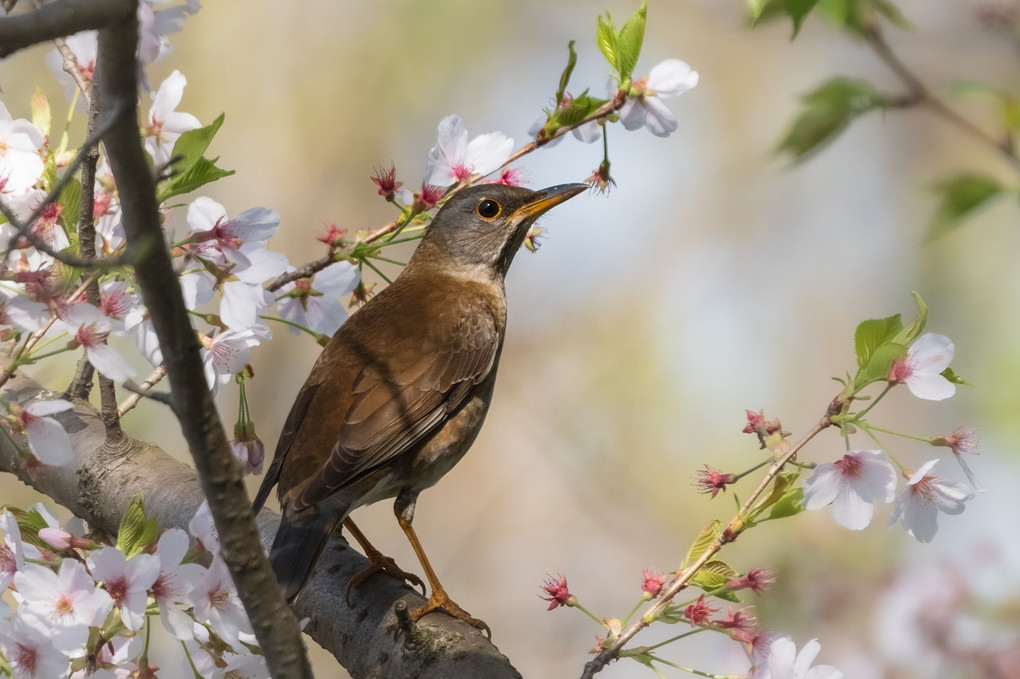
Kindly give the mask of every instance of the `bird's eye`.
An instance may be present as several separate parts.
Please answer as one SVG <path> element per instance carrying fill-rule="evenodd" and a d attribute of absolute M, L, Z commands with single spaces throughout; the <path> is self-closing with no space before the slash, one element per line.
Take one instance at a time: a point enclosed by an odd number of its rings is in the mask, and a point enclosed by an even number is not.
<path fill-rule="evenodd" d="M 479 202 L 476 209 L 477 214 L 486 220 L 490 220 L 496 218 L 500 214 L 502 209 L 500 203 L 495 200 L 487 198 Z"/>

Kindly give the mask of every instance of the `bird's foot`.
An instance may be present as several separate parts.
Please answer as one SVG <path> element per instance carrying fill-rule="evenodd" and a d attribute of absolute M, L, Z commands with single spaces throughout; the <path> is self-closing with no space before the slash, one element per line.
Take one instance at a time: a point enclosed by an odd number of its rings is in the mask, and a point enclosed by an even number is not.
<path fill-rule="evenodd" d="M 435 589 L 425 605 L 410 611 L 410 619 L 416 623 L 425 615 L 439 609 L 460 620 L 486 633 L 487 637 L 491 640 L 491 631 L 488 625 L 483 621 L 473 617 L 450 598 L 442 587 Z"/>
<path fill-rule="evenodd" d="M 347 585 L 346 598 L 349 605 L 351 590 L 359 586 L 370 576 L 378 572 L 383 572 L 399 580 L 405 581 L 415 587 L 420 587 L 423 597 L 425 593 L 425 583 L 418 575 L 401 569 L 392 558 L 384 555 L 376 549 L 367 550 L 366 556 L 370 565 L 353 576 Z"/>

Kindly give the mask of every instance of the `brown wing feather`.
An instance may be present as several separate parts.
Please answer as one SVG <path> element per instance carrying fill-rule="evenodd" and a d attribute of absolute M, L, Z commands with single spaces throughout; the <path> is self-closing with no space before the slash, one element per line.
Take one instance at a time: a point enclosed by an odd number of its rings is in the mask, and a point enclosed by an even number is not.
<path fill-rule="evenodd" d="M 257 515 L 270 495 L 272 488 L 277 484 L 282 467 L 288 452 L 307 413 L 309 405 L 317 392 L 319 384 L 315 383 L 306 383 L 298 394 L 285 423 L 276 447 L 273 460 L 263 479 L 253 504 L 253 512 Z"/>
<path fill-rule="evenodd" d="M 311 506 L 373 469 L 383 465 L 408 450 L 440 425 L 467 400 L 474 386 L 482 382 L 492 369 L 499 347 L 499 335 L 493 315 L 475 306 L 452 310 L 448 320 L 434 319 L 428 325 L 430 335 L 421 339 L 421 355 L 402 370 L 393 369 L 386 355 L 364 367 L 352 384 L 354 399 L 344 418 L 336 443 L 328 460 L 303 489 L 294 506 Z"/>

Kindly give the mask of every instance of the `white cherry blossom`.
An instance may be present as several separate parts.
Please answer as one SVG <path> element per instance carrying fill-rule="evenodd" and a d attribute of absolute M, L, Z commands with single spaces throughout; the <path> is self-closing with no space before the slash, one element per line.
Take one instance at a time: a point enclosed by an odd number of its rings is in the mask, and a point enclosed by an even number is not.
<path fill-rule="evenodd" d="M 54 647 L 66 652 L 72 652 L 82 647 L 88 639 L 89 626 L 100 626 L 113 606 L 113 600 L 107 592 L 96 587 L 96 583 L 81 563 L 72 559 L 66 559 L 61 562 L 59 573 L 54 573 L 49 567 L 28 563 L 13 577 L 21 603 L 18 615 L 35 615 L 38 620 L 51 628 Z"/>
<path fill-rule="evenodd" d="M 459 115 L 449 115 L 441 120 L 438 127 L 438 142 L 429 150 L 424 183 L 439 186 L 448 186 L 476 174 L 485 175 L 495 170 L 505 162 L 513 150 L 513 140 L 498 132 L 480 135 L 469 141 L 468 131 Z"/>
<path fill-rule="evenodd" d="M 144 622 L 148 598 L 148 590 L 156 580 L 160 573 L 160 563 L 158 557 L 150 554 L 138 554 L 128 559 L 124 553 L 115 547 L 106 546 L 92 553 L 89 557 L 88 562 L 94 577 L 103 584 L 106 591 L 110 594 L 126 628 L 132 631 L 138 631 Z"/>
<path fill-rule="evenodd" d="M 662 102 L 662 98 L 677 96 L 696 86 L 699 80 L 699 74 L 684 61 L 677 59 L 667 59 L 653 67 L 648 76 L 632 81 L 628 99 L 620 109 L 619 114 L 621 122 L 627 130 L 635 130 L 645 126 L 656 136 L 665 137 L 676 130 L 680 125 L 667 106 Z"/>
<path fill-rule="evenodd" d="M 955 349 L 954 343 L 946 336 L 934 333 L 926 333 L 914 341 L 908 349 L 906 356 L 893 362 L 888 379 L 892 383 L 904 382 L 914 396 L 927 400 L 941 400 L 954 396 L 957 387 L 941 374 L 949 365 L 953 357 Z"/>
<path fill-rule="evenodd" d="M 360 270 L 350 262 L 337 262 L 317 273 L 310 279 L 303 279 L 287 284 L 280 290 L 277 305 L 281 317 L 318 333 L 332 336 L 348 316 L 346 309 L 340 298 L 350 294 L 357 286 L 360 279 Z M 293 333 L 301 332 L 294 328 L 290 328 Z"/>
<path fill-rule="evenodd" d="M 176 108 L 180 104 L 187 81 L 184 75 L 177 70 L 165 79 L 153 97 L 153 102 L 148 114 L 147 122 L 143 128 L 145 139 L 145 147 L 157 165 L 169 162 L 174 144 L 183 132 L 201 127 L 200 121 L 192 114 L 177 112 Z"/>
<path fill-rule="evenodd" d="M 964 511 L 966 502 L 974 497 L 974 491 L 961 483 L 929 475 L 929 473 L 940 460 L 929 460 L 912 474 L 905 489 L 897 497 L 889 523 L 890 528 L 901 520 L 906 531 L 920 542 L 930 542 L 936 533 L 939 512 L 956 515 Z"/>
<path fill-rule="evenodd" d="M 821 648 L 817 639 L 812 639 L 797 653 L 795 644 L 789 638 L 781 637 L 771 643 L 766 661 L 757 667 L 752 679 L 843 679 L 843 673 L 833 667 L 825 665 L 811 667 Z"/>
<path fill-rule="evenodd" d="M 59 466 L 69 463 L 74 456 L 69 437 L 63 426 L 51 416 L 72 409 L 73 405 L 66 400 L 55 399 L 53 400 L 35 400 L 24 406 L 18 414 L 21 425 L 24 429 L 30 450 L 37 460 L 45 464 Z"/>
<path fill-rule="evenodd" d="M 834 463 L 819 464 L 804 484 L 804 507 L 809 510 L 815 510 L 832 503 L 834 516 L 838 524 L 853 530 L 863 530 L 872 520 L 875 502 L 892 502 L 895 496 L 896 482 L 896 472 L 883 450 L 851 450 Z"/>

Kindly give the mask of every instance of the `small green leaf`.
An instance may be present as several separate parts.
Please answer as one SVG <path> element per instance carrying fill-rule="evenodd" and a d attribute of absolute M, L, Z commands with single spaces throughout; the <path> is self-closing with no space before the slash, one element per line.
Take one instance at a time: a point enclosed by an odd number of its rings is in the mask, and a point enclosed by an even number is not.
<path fill-rule="evenodd" d="M 117 546 L 128 558 L 143 551 L 155 542 L 157 534 L 157 522 L 154 516 L 147 519 L 141 494 L 136 494 L 123 514 L 118 533 Z"/>
<path fill-rule="evenodd" d="M 647 10 L 646 2 L 643 1 L 641 7 L 636 13 L 627 20 L 617 37 L 617 50 L 618 68 L 621 82 L 631 77 L 639 57 L 642 45 L 646 26 Z"/>
<path fill-rule="evenodd" d="M 795 515 L 804 510 L 803 503 L 803 487 L 789 489 L 772 507 L 769 516 L 772 519 L 784 518 Z"/>
<path fill-rule="evenodd" d="M 928 308 L 925 302 L 916 291 L 912 291 L 912 294 L 918 307 L 919 313 L 918 317 L 896 335 L 892 341 L 895 343 L 909 346 L 923 331 L 926 326 L 928 314 Z"/>
<path fill-rule="evenodd" d="M 38 535 L 40 530 L 47 527 L 48 525 L 45 519 L 38 511 L 34 509 L 27 511 L 15 507 L 5 506 L 4 508 L 12 514 L 15 518 L 23 541 L 40 548 L 49 549 L 53 549 L 41 540 Z"/>
<path fill-rule="evenodd" d="M 893 361 L 906 353 L 906 345 L 889 342 L 876 348 L 869 358 L 868 362 L 862 368 L 859 374 L 868 382 L 882 380 L 888 377 Z M 858 387 L 864 386 L 865 382 L 858 378 L 854 381 Z"/>
<path fill-rule="evenodd" d="M 568 44 L 568 52 L 569 50 L 568 62 L 560 78 L 558 88 L 555 99 L 554 107 L 559 107 L 562 102 L 568 86 L 570 78 L 577 62 L 577 54 L 574 48 L 575 40 L 570 40 Z"/>
<path fill-rule="evenodd" d="M 731 579 L 735 577 L 736 572 L 724 562 L 717 560 L 709 561 L 690 578 L 692 583 L 706 591 L 710 591 L 724 587 Z"/>
<path fill-rule="evenodd" d="M 973 386 L 973 385 L 956 374 L 952 369 L 948 367 L 940 374 L 952 383 L 957 384 L 969 386 Z"/>
<path fill-rule="evenodd" d="M 617 34 L 610 13 L 606 12 L 605 17 L 599 15 L 597 25 L 597 44 L 605 57 L 609 63 L 614 69 L 618 69 L 618 57 Z"/>
<path fill-rule="evenodd" d="M 559 124 L 565 126 L 577 124 L 583 120 L 594 111 L 607 102 L 605 100 L 596 98 L 589 96 L 586 92 L 574 98 L 568 106 L 560 110 L 557 114 L 556 119 Z"/>
<path fill-rule="evenodd" d="M 193 191 L 202 186 L 234 174 L 234 170 L 225 170 L 214 165 L 218 159 L 209 160 L 203 157 L 186 170 L 172 177 L 159 191 L 157 197 L 159 203 L 163 203 L 170 198 Z"/>
<path fill-rule="evenodd" d="M 1004 191 L 1001 185 L 990 177 L 972 173 L 963 173 L 938 183 L 932 189 L 942 197 L 928 234 L 929 240 L 943 235 L 958 226 L 963 219 Z"/>
<path fill-rule="evenodd" d="M 708 550 L 712 543 L 719 535 L 721 531 L 721 522 L 717 519 L 710 522 L 699 534 L 690 548 L 684 560 L 684 569 L 690 564 L 695 562 L 704 552 Z"/>
<path fill-rule="evenodd" d="M 181 157 L 178 167 L 184 172 L 200 160 L 223 123 L 226 115 L 221 113 L 211 124 L 197 129 L 185 131 L 177 140 L 174 145 L 171 157 Z"/>
<path fill-rule="evenodd" d="M 795 160 L 799 160 L 835 139 L 849 124 L 854 118 L 873 109 L 885 106 L 889 100 L 866 81 L 841 77 L 836 77 L 802 97 L 803 105 L 800 113 L 779 145 L 778 151 L 790 154 Z"/>
<path fill-rule="evenodd" d="M 866 320 L 859 324 L 855 332 L 855 350 L 859 367 L 863 368 L 869 361 L 872 355 L 878 347 L 892 340 L 904 328 L 900 315 L 896 315 L 887 318 Z"/>
<path fill-rule="evenodd" d="M 31 115 L 31 122 L 43 132 L 44 137 L 49 137 L 52 117 L 50 105 L 47 98 L 38 87 L 32 97 L 30 105 Z"/>
<path fill-rule="evenodd" d="M 803 22 L 806 17 L 814 8 L 819 0 L 784 0 L 784 7 L 786 12 L 793 22 L 793 32 L 791 39 L 796 38 Z"/>
<path fill-rule="evenodd" d="M 882 16 L 898 28 L 902 30 L 909 30 L 913 28 L 912 24 L 905 17 L 896 5 L 889 0 L 868 0 L 869 4 Z"/>
<path fill-rule="evenodd" d="M 61 222 L 64 226 L 66 231 L 70 231 L 76 228 L 80 210 L 81 190 L 81 182 L 76 178 L 71 178 L 63 188 L 57 200 L 61 208 Z"/>

